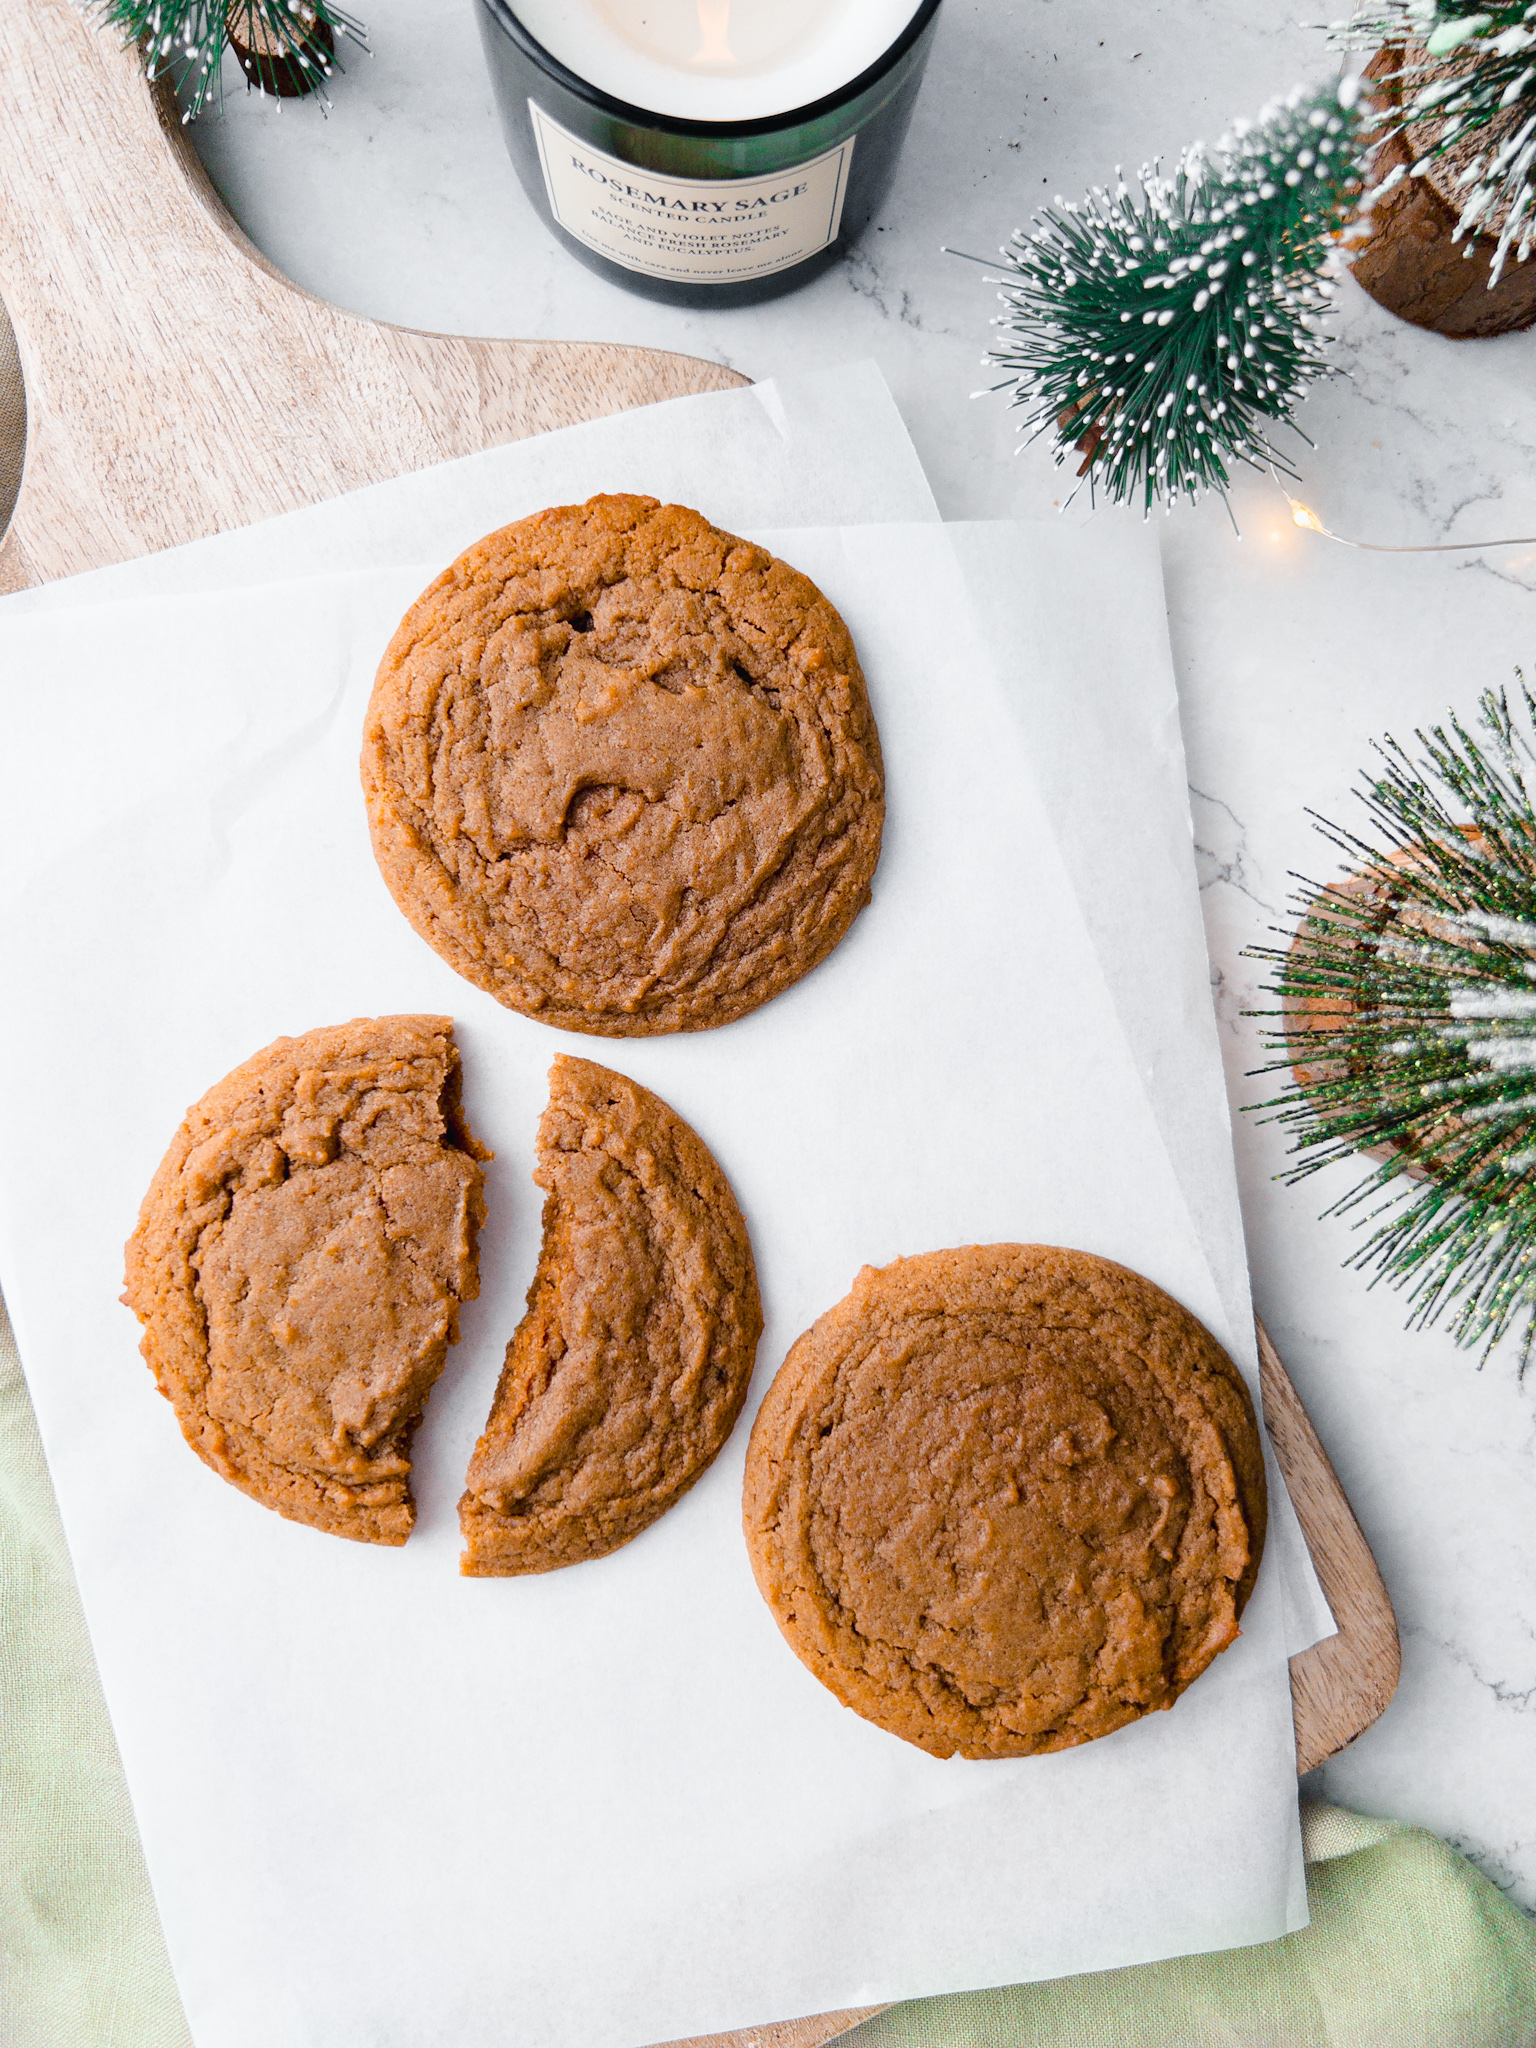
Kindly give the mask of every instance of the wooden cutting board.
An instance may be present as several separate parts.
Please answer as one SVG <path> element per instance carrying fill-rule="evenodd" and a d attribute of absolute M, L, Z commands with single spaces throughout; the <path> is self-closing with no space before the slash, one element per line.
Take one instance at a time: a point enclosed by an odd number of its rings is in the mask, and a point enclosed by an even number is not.
<path fill-rule="evenodd" d="M 686 356 L 606 344 L 473 340 L 419 333 L 348 315 L 292 286 L 249 242 L 212 190 L 168 96 L 146 86 L 136 59 L 90 25 L 68 0 L 0 0 L 0 293 L 15 327 L 27 392 L 27 450 L 20 495 L 0 552 L 0 590 L 16 589 L 202 537 L 484 447 L 652 401 L 747 383 L 733 371 Z M 1266 1420 L 1340 1633 L 1290 1662 L 1300 1771 L 1311 1769 L 1371 1725 L 1391 1698 L 1400 1668 L 1395 1618 L 1371 1553 L 1277 1353 L 1259 1329 Z M 868 2015 L 849 2011 L 749 2029 L 693 2048 L 817 2048 Z"/>

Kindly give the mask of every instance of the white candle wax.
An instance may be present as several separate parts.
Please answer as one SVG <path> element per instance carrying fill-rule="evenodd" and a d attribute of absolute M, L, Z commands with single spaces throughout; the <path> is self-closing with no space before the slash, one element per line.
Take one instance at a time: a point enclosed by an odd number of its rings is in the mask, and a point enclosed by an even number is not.
<path fill-rule="evenodd" d="M 798 109 L 836 92 L 880 59 L 910 22 L 922 0 L 513 0 L 513 12 L 545 50 L 569 70 L 611 96 L 654 113 L 708 123 L 750 121 Z"/>

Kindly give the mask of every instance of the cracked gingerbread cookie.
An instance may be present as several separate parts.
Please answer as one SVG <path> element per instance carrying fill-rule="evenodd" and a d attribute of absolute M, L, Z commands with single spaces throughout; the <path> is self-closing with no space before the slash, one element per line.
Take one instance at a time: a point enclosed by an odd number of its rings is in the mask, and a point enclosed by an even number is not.
<path fill-rule="evenodd" d="M 563 1029 L 611 1037 L 706 1029 L 745 1015 L 807 974 L 835 947 L 869 897 L 883 825 L 883 774 L 878 736 L 852 641 L 839 615 L 806 577 L 761 549 L 713 528 L 699 513 L 639 496 L 604 496 L 530 517 L 476 542 L 424 593 L 402 622 L 381 663 L 365 723 L 362 776 L 375 855 L 390 892 L 415 929 L 456 971 L 512 1009 Z"/>
<path fill-rule="evenodd" d="M 1015 1757 L 1058 1750 L 1102 1736 L 1174 1701 L 1238 1635 L 1238 1620 L 1257 1574 L 1267 1519 L 1262 1453 L 1251 1400 L 1239 1372 L 1201 1325 L 1162 1290 L 1133 1272 L 1092 1255 L 1050 1247 L 1003 1245 L 936 1252 L 861 1271 L 851 1292 L 793 1345 L 758 1414 L 748 1449 L 743 1516 L 754 1573 L 783 1635 L 814 1676 L 863 1717 L 938 1757 Z"/>
<path fill-rule="evenodd" d="M 753 1258 L 744 1220 L 722 1171 L 691 1127 L 657 1095 L 592 1062 L 562 1056 L 553 1063 L 549 1104 L 539 1126 L 536 1182 L 546 1190 L 541 1256 L 524 1317 L 510 1343 L 489 1419 L 470 1463 L 460 1507 L 465 1576 L 502 1576 L 546 1571 L 604 1555 L 640 1534 L 692 1486 L 726 1442 L 746 1396 L 762 1322 Z"/>
<path fill-rule="evenodd" d="M 367 1018 L 279 1040 L 221 1080 L 188 1113 L 150 1186 L 127 1249 L 125 1301 L 145 1325 L 141 1348 L 194 1451 L 232 1485 L 289 1519 L 356 1540 L 400 1545 L 414 1524 L 409 1439 L 458 1330 L 459 1305 L 477 1295 L 477 1232 L 484 1215 L 480 1161 L 490 1156 L 471 1137 L 460 1108 L 460 1062 L 448 1017 Z"/>

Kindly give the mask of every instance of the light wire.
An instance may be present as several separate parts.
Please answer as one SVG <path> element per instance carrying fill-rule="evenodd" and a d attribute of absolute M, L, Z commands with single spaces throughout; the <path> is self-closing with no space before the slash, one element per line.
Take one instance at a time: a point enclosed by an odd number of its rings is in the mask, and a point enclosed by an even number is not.
<path fill-rule="evenodd" d="M 1324 525 L 1310 507 L 1287 491 L 1272 466 L 1271 474 L 1290 508 L 1292 522 L 1299 528 L 1353 549 L 1392 553 L 1481 551 L 1499 547 L 1536 545 L 1536 536 L 1502 538 L 1472 543 L 1413 544 L 1399 545 L 1372 543 L 1341 536 Z"/>

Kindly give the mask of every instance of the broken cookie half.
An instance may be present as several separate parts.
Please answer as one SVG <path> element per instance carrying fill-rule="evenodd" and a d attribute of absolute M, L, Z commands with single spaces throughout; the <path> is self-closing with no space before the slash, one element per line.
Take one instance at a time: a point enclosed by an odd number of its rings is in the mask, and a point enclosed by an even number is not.
<path fill-rule="evenodd" d="M 586 1060 L 560 1056 L 551 1068 L 549 1104 L 540 1123 L 535 1181 L 546 1190 L 542 1250 L 524 1318 L 511 1341 L 486 1428 L 471 1459 L 460 1509 L 465 1576 L 501 1576 L 540 1572 L 603 1556 L 645 1530 L 691 1487 L 725 1444 L 745 1399 L 763 1320 L 746 1223 L 722 1171 L 695 1132 L 661 1098 L 621 1075 Z"/>
<path fill-rule="evenodd" d="M 287 1518 L 363 1542 L 404 1543 L 416 1516 L 410 1486 L 410 1438 L 458 1328 L 459 1305 L 478 1294 L 477 1233 L 484 1215 L 480 1161 L 490 1156 L 472 1137 L 461 1113 L 459 1055 L 446 1016 L 367 1018 L 278 1040 L 224 1078 L 189 1111 L 148 1191 L 127 1249 L 125 1301 L 145 1325 L 141 1348 L 194 1451 L 234 1486 Z"/>

